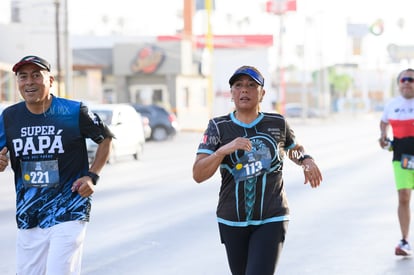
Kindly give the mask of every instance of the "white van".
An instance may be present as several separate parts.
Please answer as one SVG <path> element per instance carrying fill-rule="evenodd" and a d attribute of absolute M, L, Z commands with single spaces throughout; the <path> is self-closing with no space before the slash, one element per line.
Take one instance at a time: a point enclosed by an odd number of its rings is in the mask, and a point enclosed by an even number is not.
<path fill-rule="evenodd" d="M 111 163 L 115 162 L 119 158 L 125 156 L 133 156 L 134 159 L 138 160 L 143 152 L 145 142 L 145 138 L 142 118 L 140 114 L 136 112 L 134 108 L 126 104 L 100 104 L 88 106 L 90 111 L 97 114 L 108 126 L 115 136 L 113 140 L 110 157 L 108 162 Z M 90 160 L 94 158 L 97 146 L 92 140 L 88 139 L 87 142 L 88 155 Z"/>

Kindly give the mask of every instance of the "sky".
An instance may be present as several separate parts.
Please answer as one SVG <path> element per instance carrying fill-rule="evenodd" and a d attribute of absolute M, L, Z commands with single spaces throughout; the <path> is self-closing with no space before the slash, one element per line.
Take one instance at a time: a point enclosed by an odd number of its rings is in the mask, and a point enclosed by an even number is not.
<path fill-rule="evenodd" d="M 104 33 L 111 29 L 116 30 L 124 29 L 142 33 L 155 32 L 173 32 L 178 28 L 182 26 L 182 22 L 177 22 L 177 12 L 183 4 L 184 0 L 88 0 L 68 0 L 69 16 L 69 26 L 72 33 L 90 33 L 92 29 L 97 33 Z M 314 17 L 322 14 L 331 21 L 347 18 L 352 21 L 371 21 L 381 17 L 396 20 L 397 17 L 404 17 L 408 20 L 411 16 L 407 4 L 408 0 L 379 1 L 369 0 L 297 0 L 297 14 Z M 234 15 L 234 16 L 258 13 L 261 5 L 266 0 L 216 0 L 217 11 Z M 9 20 L 10 0 L 0 0 L 0 24 Z M 37 3 L 53 3 L 53 0 L 36 0 Z M 19 0 L 22 2 L 34 0 Z"/>
<path fill-rule="evenodd" d="M 118 0 L 114 1 L 108 0 L 69 0 L 69 11 L 76 15 L 76 18 L 83 18 L 80 20 L 72 19 L 69 26 L 76 32 L 81 33 L 88 32 L 91 28 L 85 28 L 84 22 L 87 21 L 89 26 L 92 26 L 97 33 L 104 33 L 110 29 L 118 31 L 149 34 L 150 33 L 175 32 L 180 26 L 175 19 L 177 15 L 177 9 L 181 4 L 182 0 L 152 0 L 148 1 L 138 0 Z"/>
<path fill-rule="evenodd" d="M 83 34 L 93 32 L 97 34 L 105 34 L 110 30 L 115 30 L 119 31 L 122 27 L 145 32 L 151 31 L 158 32 L 175 29 L 175 25 L 171 25 L 171 18 L 175 18 L 176 14 L 176 7 L 181 4 L 182 0 L 151 0 L 149 1 L 139 0 L 68 0 L 69 24 L 70 32 L 74 34 Z M 0 23 L 7 23 L 10 17 L 10 4 L 11 0 L 0 0 Z M 19 0 L 24 6 L 26 2 L 34 2 L 45 5 L 49 4 L 53 5 L 54 0 Z"/>

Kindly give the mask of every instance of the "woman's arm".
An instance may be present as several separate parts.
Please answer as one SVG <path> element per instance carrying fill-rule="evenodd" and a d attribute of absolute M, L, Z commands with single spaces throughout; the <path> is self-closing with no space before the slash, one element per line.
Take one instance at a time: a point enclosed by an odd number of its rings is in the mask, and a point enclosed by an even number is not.
<path fill-rule="evenodd" d="M 218 151 L 210 155 L 206 154 L 198 154 L 196 158 L 195 162 L 193 166 L 193 179 L 198 183 L 200 183 L 210 178 L 217 170 L 221 162 L 225 155 L 220 154 Z"/>
<path fill-rule="evenodd" d="M 196 158 L 195 162 L 193 166 L 193 178 L 198 184 L 210 178 L 215 173 L 222 161 L 225 156 L 230 154 L 238 150 L 242 150 L 249 151 L 252 149 L 250 140 L 248 138 L 238 137 L 231 142 L 223 146 L 218 149 L 211 155 L 205 154 L 198 154 Z"/>
<path fill-rule="evenodd" d="M 303 168 L 305 180 L 305 184 L 309 182 L 312 188 L 318 187 L 322 181 L 322 174 L 319 168 L 316 164 L 314 160 L 311 156 L 306 154 L 303 146 L 298 144 L 296 146 L 288 151 L 288 155 L 291 160 L 295 163 L 299 165 Z"/>

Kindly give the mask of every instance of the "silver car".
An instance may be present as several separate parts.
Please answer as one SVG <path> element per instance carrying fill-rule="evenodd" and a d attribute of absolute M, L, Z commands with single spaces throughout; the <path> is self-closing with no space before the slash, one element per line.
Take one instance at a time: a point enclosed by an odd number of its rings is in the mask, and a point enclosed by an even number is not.
<path fill-rule="evenodd" d="M 115 136 L 113 140 L 110 157 L 108 162 L 112 163 L 121 157 L 128 156 L 133 156 L 134 159 L 138 160 L 143 152 L 145 141 L 145 137 L 141 115 L 135 111 L 134 107 L 124 104 L 100 104 L 89 106 L 90 111 L 97 114 L 108 126 Z M 88 155 L 91 162 L 94 157 L 98 145 L 88 138 L 87 143 Z"/>

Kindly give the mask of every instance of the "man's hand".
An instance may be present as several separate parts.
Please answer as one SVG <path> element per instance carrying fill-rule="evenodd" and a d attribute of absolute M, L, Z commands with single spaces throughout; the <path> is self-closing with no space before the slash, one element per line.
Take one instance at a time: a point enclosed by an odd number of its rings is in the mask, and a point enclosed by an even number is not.
<path fill-rule="evenodd" d="M 72 188 L 72 192 L 78 192 L 80 196 L 84 197 L 88 197 L 94 193 L 94 186 L 90 177 L 89 176 L 85 176 L 83 177 L 78 179 L 73 183 Z"/>

